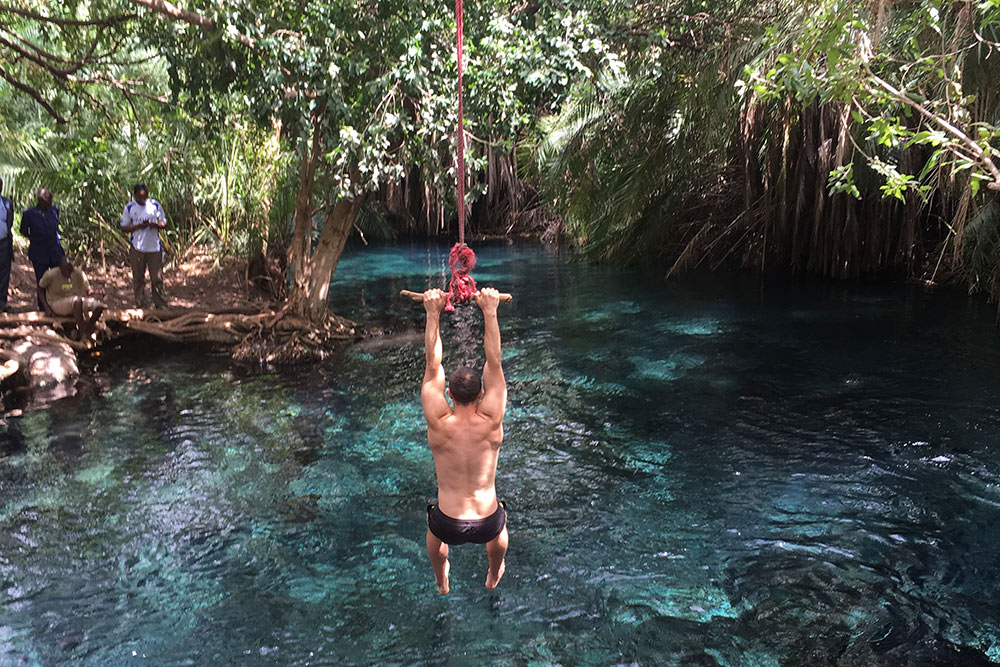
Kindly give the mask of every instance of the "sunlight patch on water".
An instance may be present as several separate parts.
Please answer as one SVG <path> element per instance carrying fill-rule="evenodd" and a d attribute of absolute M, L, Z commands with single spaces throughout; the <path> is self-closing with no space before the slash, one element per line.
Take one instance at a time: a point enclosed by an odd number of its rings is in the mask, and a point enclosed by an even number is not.
<path fill-rule="evenodd" d="M 705 364 L 705 359 L 699 355 L 679 353 L 675 353 L 664 359 L 651 358 L 632 355 L 628 357 L 634 369 L 630 376 L 637 379 L 653 380 L 663 382 L 672 382 L 684 376 L 687 372 Z"/>
<path fill-rule="evenodd" d="M 621 449 L 626 468 L 644 473 L 655 474 L 664 473 L 667 466 L 673 457 L 668 445 L 661 441 L 647 441 L 631 441 L 624 443 Z"/>
<path fill-rule="evenodd" d="M 92 485 L 105 484 L 115 468 L 115 464 L 109 461 L 98 464 L 90 468 L 81 470 L 74 475 L 74 479 L 79 482 Z"/>
<path fill-rule="evenodd" d="M 609 301 L 600 307 L 576 310 L 575 317 L 579 320 L 592 323 L 625 323 L 642 312 L 642 306 L 633 301 Z"/>
<path fill-rule="evenodd" d="M 662 321 L 655 326 L 655 329 L 659 334 L 689 336 L 712 336 L 724 334 L 727 330 L 718 319 L 711 318 L 691 318 L 680 321 L 670 320 Z"/>

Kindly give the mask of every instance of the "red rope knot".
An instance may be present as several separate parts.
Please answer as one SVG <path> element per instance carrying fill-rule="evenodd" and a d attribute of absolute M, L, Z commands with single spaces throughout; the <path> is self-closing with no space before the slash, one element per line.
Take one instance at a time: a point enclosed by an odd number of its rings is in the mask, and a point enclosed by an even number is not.
<path fill-rule="evenodd" d="M 476 257 L 473 251 L 464 243 L 456 243 L 449 255 L 449 267 L 452 272 L 452 276 L 449 285 L 449 296 L 445 309 L 452 312 L 455 305 L 460 305 L 471 301 L 477 289 L 475 281 L 469 274 L 476 265 Z"/>

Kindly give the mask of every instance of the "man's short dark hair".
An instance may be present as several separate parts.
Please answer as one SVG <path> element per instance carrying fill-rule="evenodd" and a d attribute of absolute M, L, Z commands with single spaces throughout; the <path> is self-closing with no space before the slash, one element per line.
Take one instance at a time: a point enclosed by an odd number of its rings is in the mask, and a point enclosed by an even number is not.
<path fill-rule="evenodd" d="M 452 397 L 456 404 L 463 405 L 469 405 L 475 402 L 481 393 L 482 385 L 481 375 L 474 369 L 467 367 L 460 367 L 449 376 L 449 389 Z"/>
<path fill-rule="evenodd" d="M 145 184 L 141 183 L 137 183 L 133 188 L 133 194 L 136 195 L 143 192 L 148 194 L 148 190 Z"/>

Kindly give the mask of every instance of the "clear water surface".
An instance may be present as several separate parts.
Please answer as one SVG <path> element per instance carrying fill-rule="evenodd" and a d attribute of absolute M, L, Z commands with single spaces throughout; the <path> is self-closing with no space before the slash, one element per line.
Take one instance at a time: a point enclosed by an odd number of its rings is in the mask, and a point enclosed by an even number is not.
<path fill-rule="evenodd" d="M 443 285 L 445 247 L 397 246 L 352 250 L 342 261 L 332 291 L 336 312 L 400 335 L 348 350 L 320 367 L 284 374 L 250 374 L 205 351 L 148 349 L 102 357 L 82 395 L 6 423 L 0 440 L 0 665 L 275 665 L 339 664 L 520 665 L 816 665 L 981 664 L 1000 659 L 997 556 L 1000 545 L 1000 347 L 991 306 L 958 293 L 905 286 L 770 285 L 744 275 L 666 283 L 657 277 L 564 261 L 535 245 L 481 245 L 478 278 L 517 295 L 500 313 L 510 398 L 497 487 L 511 509 L 507 576 L 496 591 L 485 590 L 486 558 L 480 546 L 452 550 L 452 595 L 437 596 L 423 546 L 425 504 L 434 495 L 435 479 L 419 408 L 422 308 L 395 296 L 399 289 Z M 446 365 L 480 358 L 478 310 L 467 308 L 445 322 Z"/>

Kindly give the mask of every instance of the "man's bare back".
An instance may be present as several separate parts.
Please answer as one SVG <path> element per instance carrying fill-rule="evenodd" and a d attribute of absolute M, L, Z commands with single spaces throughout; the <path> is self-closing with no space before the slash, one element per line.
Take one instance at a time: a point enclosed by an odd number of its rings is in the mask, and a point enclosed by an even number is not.
<path fill-rule="evenodd" d="M 486 581 L 487 588 L 496 588 L 505 570 L 504 556 L 507 548 L 506 512 L 496 495 L 495 478 L 499 449 L 503 436 L 502 421 L 506 405 L 506 386 L 501 363 L 499 324 L 497 320 L 498 294 L 496 290 L 484 289 L 476 294 L 476 301 L 483 313 L 485 326 L 484 343 L 486 362 L 481 380 L 473 369 L 462 368 L 452 374 L 448 394 L 454 402 L 454 409 L 445 398 L 445 374 L 441 364 L 443 348 L 440 336 L 440 314 L 446 302 L 446 295 L 438 289 L 423 293 L 427 319 L 425 331 L 426 363 L 421 395 L 428 432 L 428 442 L 433 455 L 438 482 L 438 503 L 428 507 L 427 551 L 434 570 L 439 592 L 446 594 L 449 589 L 448 546 L 470 542 L 486 544 L 490 565 Z"/>
<path fill-rule="evenodd" d="M 433 454 L 438 482 L 438 505 L 446 515 L 459 519 L 480 519 L 490 515 L 497 509 L 497 499 L 495 488 L 495 478 L 499 449 L 503 437 L 502 427 L 498 427 L 479 414 L 469 416 L 452 414 L 444 419 L 438 428 L 428 430 L 428 441 Z"/>

